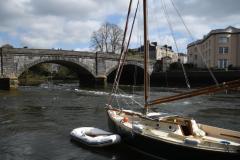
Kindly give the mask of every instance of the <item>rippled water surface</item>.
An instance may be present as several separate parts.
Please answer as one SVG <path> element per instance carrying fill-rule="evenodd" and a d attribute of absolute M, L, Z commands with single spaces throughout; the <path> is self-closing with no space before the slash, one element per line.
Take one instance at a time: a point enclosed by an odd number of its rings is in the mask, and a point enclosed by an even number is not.
<path fill-rule="evenodd" d="M 92 126 L 108 130 L 107 122 L 104 107 L 107 101 L 108 89 L 77 89 L 77 85 L 57 85 L 59 86 L 21 87 L 15 91 L 0 91 L 0 160 L 7 160 L 66 160 L 84 159 L 89 160 L 93 159 L 104 160 L 149 159 L 140 154 L 130 150 L 127 146 L 121 145 L 113 147 L 100 149 L 94 149 L 79 145 L 70 141 L 69 132 L 75 128 L 85 126 Z M 159 107 L 152 108 L 154 110 L 181 114 L 193 117 L 200 122 L 231 129 L 240 130 L 240 94 L 236 93 L 232 94 L 221 94 L 197 97 L 169 104 L 164 104 Z M 131 87 L 125 87 L 125 92 L 118 96 L 124 98 L 134 98 L 142 102 L 142 88 L 136 88 L 133 95 Z M 159 95 L 168 95 L 172 94 L 172 90 L 165 89 L 163 93 L 161 88 L 151 88 L 153 98 Z"/>

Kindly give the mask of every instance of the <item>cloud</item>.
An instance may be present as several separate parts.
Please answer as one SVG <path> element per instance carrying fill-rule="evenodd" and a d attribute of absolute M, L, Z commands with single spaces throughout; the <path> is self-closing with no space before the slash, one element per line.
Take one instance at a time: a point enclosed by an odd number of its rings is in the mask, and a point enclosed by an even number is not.
<path fill-rule="evenodd" d="M 90 41 L 90 37 L 93 31 L 98 29 L 101 24 L 106 21 L 106 17 L 115 14 L 120 15 L 124 13 L 127 5 L 120 0 L 114 2 L 109 0 L 105 1 L 89 0 L 90 1 L 82 0 L 40 0 L 42 1 L 34 0 L 10 0 L 5 2 L 1 2 L 0 11 L 0 33 L 6 33 L 10 36 L 18 37 L 19 41 L 19 45 L 21 45 L 38 48 L 52 48 L 59 44 L 64 44 L 66 47 L 68 44 L 73 45 L 73 44 L 77 45 L 82 43 L 86 44 Z"/>
<path fill-rule="evenodd" d="M 3 46 L 5 44 L 1 38 L 0 36 L 0 46 Z"/>
<path fill-rule="evenodd" d="M 43 16 L 48 15 L 53 15 L 55 16 L 68 18 L 80 20 L 99 19 L 99 18 L 104 19 L 107 15 L 114 14 L 119 13 L 117 14 L 123 13 L 126 8 L 128 3 L 125 3 L 120 0 L 114 0 L 116 1 L 108 0 L 56 0 L 33 0 L 29 3 L 31 4 L 33 13 L 39 15 Z"/>
<path fill-rule="evenodd" d="M 68 44 L 79 43 L 79 44 L 88 42 L 92 33 L 92 31 L 99 27 L 100 26 L 100 22 L 94 21 L 64 21 L 62 18 L 49 16 L 50 17 L 39 18 L 38 23 L 34 23 L 29 26 L 29 30 L 21 34 L 21 41 L 24 46 L 43 48 L 49 48 L 56 47 L 55 45 L 59 43 L 63 43 L 67 45 Z"/>
<path fill-rule="evenodd" d="M 89 51 L 92 50 L 88 47 L 84 48 L 85 47 L 81 48 L 75 48 L 74 51 Z"/>
<path fill-rule="evenodd" d="M 125 23 L 126 14 L 129 1 L 125 0 L 6 0 L 0 0 L 0 43 L 12 43 L 18 45 L 17 47 L 28 46 L 34 48 L 50 48 L 85 49 L 89 49 L 89 45 L 90 37 L 93 31 L 97 30 L 102 23 L 117 18 L 114 22 L 123 28 Z M 240 4 L 240 0 L 183 0 L 172 0 L 179 10 L 184 20 L 195 39 L 201 38 L 211 30 L 218 28 L 224 28 L 230 25 L 240 28 L 240 12 L 239 8 Z M 149 25 L 150 41 L 157 41 L 161 44 L 165 44 L 174 45 L 166 18 L 162 9 L 162 0 L 149 0 Z M 180 19 L 176 13 L 171 3 L 171 0 L 164 0 L 170 20 L 171 21 L 178 45 L 181 51 L 186 51 L 186 45 L 192 41 Z M 142 24 L 142 4 L 140 7 L 132 40 L 132 44 L 138 45 L 143 41 Z M 133 6 L 137 6 L 135 0 Z M 15 38 L 14 42 L 10 41 Z"/>
<path fill-rule="evenodd" d="M 171 32 L 169 24 L 167 22 L 167 17 L 171 23 L 174 33 L 176 39 L 179 44 L 178 45 L 181 51 L 185 52 L 188 43 L 192 42 L 192 39 L 196 40 L 201 38 L 208 33 L 213 29 L 221 28 L 225 28 L 231 25 L 236 27 L 240 26 L 240 11 L 238 6 L 240 5 L 240 1 L 236 0 L 220 0 L 210 0 L 212 1 L 205 0 L 161 0 L 157 1 L 153 0 L 150 0 L 151 4 L 154 3 L 149 14 L 149 21 L 151 25 L 156 27 L 150 27 L 151 31 L 150 31 L 152 38 L 150 39 L 156 39 L 156 34 L 157 32 L 160 42 L 165 43 L 167 42 L 169 45 L 173 45 L 172 39 L 169 35 L 171 36 Z M 166 5 L 166 10 L 164 13 L 162 1 Z M 190 35 L 184 25 L 185 22 L 187 27 L 192 34 Z M 176 6 L 181 16 L 179 16 L 174 7 Z M 181 18 L 184 20 L 184 24 L 181 20 Z M 172 5 L 171 1 L 173 1 L 174 5 Z"/>
<path fill-rule="evenodd" d="M 174 0 L 179 9 L 181 10 L 184 15 L 191 15 L 195 17 L 206 17 L 209 19 L 214 19 L 218 18 L 223 17 L 234 15 L 239 15 L 240 13 L 239 7 L 240 5 L 240 1 L 238 0 L 188 0 L 184 1 L 180 0 Z"/>

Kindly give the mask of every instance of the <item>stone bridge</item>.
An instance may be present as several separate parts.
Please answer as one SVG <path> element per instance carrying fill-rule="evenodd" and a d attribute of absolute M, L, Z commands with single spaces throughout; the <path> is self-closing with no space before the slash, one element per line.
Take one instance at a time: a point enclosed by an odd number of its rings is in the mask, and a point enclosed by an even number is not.
<path fill-rule="evenodd" d="M 108 76 L 117 69 L 119 55 L 113 54 L 108 54 L 88 52 L 70 51 L 66 50 L 44 49 L 38 49 L 18 48 L 14 48 L 7 45 L 0 48 L 0 79 L 9 79 L 10 86 L 16 86 L 17 82 L 18 82 L 18 78 L 22 73 L 35 65 L 42 63 L 54 63 L 62 65 L 67 67 L 77 72 L 81 80 L 89 81 L 90 79 L 99 82 L 106 82 Z M 136 66 L 139 68 L 143 69 L 143 60 L 135 59 L 128 58 L 126 62 L 125 66 Z M 150 63 L 148 74 L 151 74 L 153 70 L 153 62 Z"/>

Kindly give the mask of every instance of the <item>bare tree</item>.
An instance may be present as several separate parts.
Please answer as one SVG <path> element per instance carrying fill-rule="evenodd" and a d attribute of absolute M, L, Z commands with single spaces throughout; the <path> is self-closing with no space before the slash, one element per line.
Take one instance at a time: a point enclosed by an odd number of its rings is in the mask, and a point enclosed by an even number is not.
<path fill-rule="evenodd" d="M 121 49 L 121 45 L 123 37 L 123 31 L 121 28 L 114 24 L 108 23 L 106 22 L 96 31 L 93 32 L 91 38 L 91 47 L 95 49 L 96 51 L 107 52 L 117 53 Z"/>
<path fill-rule="evenodd" d="M 120 50 L 121 48 L 123 37 L 123 30 L 118 27 L 117 25 L 113 24 L 112 26 L 111 24 L 110 37 L 110 41 L 112 52 L 114 53 Z"/>
<path fill-rule="evenodd" d="M 100 35 L 95 31 L 94 31 L 91 37 L 91 45 L 93 46 L 90 46 L 95 48 L 93 49 L 103 52 L 103 44 L 104 46 L 103 41 L 102 35 Z"/>

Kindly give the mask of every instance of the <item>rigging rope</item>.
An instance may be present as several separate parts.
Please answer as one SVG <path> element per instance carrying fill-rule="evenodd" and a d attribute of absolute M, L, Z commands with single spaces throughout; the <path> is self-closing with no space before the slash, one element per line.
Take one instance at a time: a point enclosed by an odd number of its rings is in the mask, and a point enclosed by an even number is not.
<path fill-rule="evenodd" d="M 135 103 L 141 107 L 144 108 L 144 106 L 133 98 L 129 97 L 129 99 L 130 99 Z M 120 94 L 122 92 L 124 94 L 126 94 L 126 92 L 122 91 L 124 90 L 118 89 Z"/>
<path fill-rule="evenodd" d="M 126 55 L 127 57 L 128 50 L 132 35 L 133 30 L 135 23 L 137 13 L 139 4 L 139 0 L 138 1 L 137 6 L 135 12 L 132 24 L 130 33 L 126 48 L 125 53 L 124 55 L 123 53 L 123 62 L 121 66 L 120 67 L 119 75 L 117 79 L 116 90 L 118 87 L 120 78 L 123 70 L 124 64 L 126 60 Z"/>
<path fill-rule="evenodd" d="M 137 6 L 135 12 L 133 20 L 131 29 L 129 37 L 127 44 L 127 46 L 126 47 L 122 47 L 122 50 L 119 63 L 117 72 L 115 78 L 112 92 L 111 93 L 109 103 L 110 105 L 112 102 L 112 94 L 116 92 L 118 88 L 120 79 L 123 69 L 124 64 L 126 60 L 126 57 L 128 50 L 132 35 L 133 29 L 135 24 L 135 20 L 136 18 L 139 5 L 139 0 L 138 1 Z M 131 11 L 132 1 L 132 0 L 130 2 L 127 18 L 125 29 L 124 36 L 124 41 L 122 45 L 124 46 L 126 35 L 128 27 L 128 23 Z"/>
<path fill-rule="evenodd" d="M 168 24 L 170 29 L 170 31 L 172 35 L 173 40 L 176 47 L 177 53 L 179 53 L 179 49 L 178 47 L 176 38 L 174 32 L 172 24 L 167 10 L 166 5 L 164 0 L 161 0 L 162 4 L 162 8 L 166 18 Z M 180 60 L 181 66 L 183 70 L 184 75 L 186 84 L 189 89 L 191 88 L 187 74 L 184 66 L 182 62 Z"/>
<path fill-rule="evenodd" d="M 118 67 L 115 78 L 114 79 L 113 87 L 111 92 L 109 98 L 108 104 L 110 105 L 112 103 L 112 99 L 113 93 L 116 93 L 116 90 L 118 86 L 118 77 L 120 77 L 120 73 L 119 72 L 123 63 L 125 60 L 124 61 L 125 47 L 126 49 L 125 44 L 126 36 L 128 28 L 128 24 L 131 11 L 132 4 L 132 0 L 130 0 L 128 9 L 127 18 L 125 25 L 124 33 L 123 38 L 121 50 L 120 56 L 118 64 Z"/>
<path fill-rule="evenodd" d="M 181 15 L 180 11 L 179 10 L 174 3 L 173 0 L 170 0 L 172 5 L 175 10 L 177 14 L 180 18 L 185 28 L 190 36 L 193 42 L 194 40 L 195 42 L 195 40 L 191 32 L 187 26 L 182 16 Z M 213 73 L 208 64 L 200 51 L 199 47 L 195 44 L 197 43 L 194 43 L 194 45 L 197 49 L 197 51 L 200 55 L 204 63 L 208 70 L 216 85 L 219 85 L 219 83 Z"/>
<path fill-rule="evenodd" d="M 134 77 L 133 83 L 132 90 L 132 94 L 134 97 L 134 86 L 136 85 L 137 73 L 137 66 L 135 64 L 134 69 L 134 76 L 133 79 Z"/>

